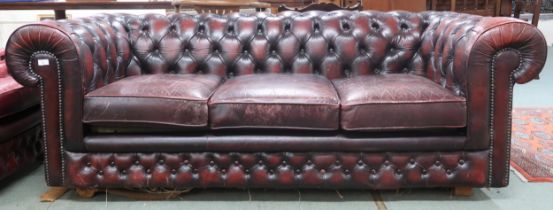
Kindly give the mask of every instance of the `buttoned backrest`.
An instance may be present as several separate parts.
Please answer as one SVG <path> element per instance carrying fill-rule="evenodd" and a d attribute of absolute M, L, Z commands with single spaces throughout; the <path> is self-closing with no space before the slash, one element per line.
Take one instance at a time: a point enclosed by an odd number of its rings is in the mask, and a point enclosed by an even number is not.
<path fill-rule="evenodd" d="M 196 15 L 178 14 L 169 16 L 157 15 L 133 16 L 126 22 L 133 57 L 129 67 L 128 75 L 164 73 L 211 73 L 226 77 L 257 73 L 311 73 L 323 75 L 330 79 L 358 75 L 409 72 L 422 73 L 422 67 L 414 65 L 413 60 L 420 59 L 417 54 L 423 28 L 422 20 L 418 15 L 409 13 L 381 13 L 338 11 L 336 12 L 309 12 L 305 13 L 287 12 L 276 15 L 260 13 L 250 15 L 237 13 L 226 16 L 208 14 Z"/>
<path fill-rule="evenodd" d="M 376 74 L 407 73 L 424 76 L 462 96 L 465 91 L 463 68 L 458 73 L 451 70 L 454 56 L 452 47 L 455 40 L 464 40 L 462 34 L 457 34 L 455 39 L 444 39 L 443 33 L 455 33 L 460 28 L 473 28 L 483 17 L 454 13 L 442 13 L 430 12 L 426 13 L 355 11 L 338 11 L 328 12 L 314 11 L 302 13 L 291 11 L 276 14 L 259 13 L 251 14 L 235 13 L 227 15 L 205 14 L 196 15 L 180 14 L 169 15 L 149 14 L 145 15 L 107 14 L 66 21 L 58 21 L 54 24 L 70 31 L 78 43 L 80 55 L 84 64 L 84 89 L 85 93 L 127 76 L 164 73 L 185 74 L 189 73 L 212 74 L 228 77 L 258 73 L 310 73 L 323 75 L 330 79 Z M 460 24 L 446 24 L 460 18 L 467 21 L 456 21 Z"/>

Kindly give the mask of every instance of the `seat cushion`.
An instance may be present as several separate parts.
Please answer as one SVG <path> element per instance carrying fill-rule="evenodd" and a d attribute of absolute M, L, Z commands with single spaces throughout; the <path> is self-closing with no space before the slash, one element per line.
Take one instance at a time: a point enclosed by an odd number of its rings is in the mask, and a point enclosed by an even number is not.
<path fill-rule="evenodd" d="M 145 75 L 128 77 L 100 88 L 89 93 L 85 96 L 83 121 L 90 124 L 114 126 L 118 127 L 151 125 L 166 126 L 191 127 L 199 128 L 207 127 L 208 117 L 208 111 L 207 102 L 214 89 L 221 83 L 221 78 L 214 75 L 205 75 L 187 74 L 183 75 L 169 74 L 160 74 L 156 75 Z"/>
<path fill-rule="evenodd" d="M 40 102 L 40 96 L 39 92 L 37 88 L 24 87 L 17 83 L 10 75 L 5 75 L 4 77 L 0 77 L 0 119 L 16 114 L 29 108 L 34 106 L 38 106 Z"/>
<path fill-rule="evenodd" d="M 393 130 L 439 128 L 457 128 L 466 126 L 466 103 L 465 98 L 455 95 L 450 91 L 423 77 L 406 74 L 388 74 L 390 75 L 365 76 L 343 79 L 333 81 L 341 99 L 341 128 L 345 130 Z"/>
<path fill-rule="evenodd" d="M 216 90 L 209 103 L 211 129 L 238 128 L 296 129 L 317 130 L 334 130 L 338 129 L 339 109 L 339 98 L 331 82 L 322 76 L 307 74 L 255 74 L 235 77 L 227 81 Z"/>

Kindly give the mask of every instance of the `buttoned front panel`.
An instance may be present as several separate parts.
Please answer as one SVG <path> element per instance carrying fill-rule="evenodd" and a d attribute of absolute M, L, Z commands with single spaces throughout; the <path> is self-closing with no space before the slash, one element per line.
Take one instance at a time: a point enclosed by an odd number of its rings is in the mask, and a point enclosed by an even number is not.
<path fill-rule="evenodd" d="M 289 152 L 281 153 L 215 153 L 211 152 L 195 153 L 66 153 L 69 182 L 69 186 L 102 188 L 135 187 L 156 187 L 179 188 L 193 187 L 262 188 L 355 188 L 396 189 L 402 187 L 438 187 L 467 186 L 480 187 L 486 184 L 488 151 L 474 152 L 414 153 L 296 153 Z"/>

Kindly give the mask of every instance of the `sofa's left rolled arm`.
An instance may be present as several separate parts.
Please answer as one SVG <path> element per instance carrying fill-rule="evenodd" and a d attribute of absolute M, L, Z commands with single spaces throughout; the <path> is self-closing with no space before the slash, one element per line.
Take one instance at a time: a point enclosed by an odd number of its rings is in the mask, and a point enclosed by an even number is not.
<path fill-rule="evenodd" d="M 38 24 L 27 25 L 18 29 L 12 34 L 6 47 L 6 55 L 7 65 L 11 75 L 20 83 L 26 86 L 38 86 L 41 78 L 40 72 L 35 71 L 31 67 L 33 58 L 41 53 L 54 56 L 59 62 L 63 63 L 69 61 L 74 61 L 72 63 L 78 59 L 78 55 L 76 45 L 71 38 L 69 33 L 60 27 L 53 24 L 43 23 L 36 23 Z"/>
<path fill-rule="evenodd" d="M 39 86 L 41 94 L 41 103 L 44 138 L 46 180 L 49 185 L 56 186 L 61 186 L 64 182 L 63 178 L 64 146 L 68 144 L 64 139 L 77 139 L 82 138 L 82 125 L 75 123 L 67 126 L 65 122 L 78 122 L 80 111 L 72 108 L 82 106 L 82 71 L 84 63 L 80 57 L 79 46 L 81 42 L 66 29 L 52 21 L 26 25 L 16 30 L 11 36 L 6 47 L 6 61 L 10 74 L 20 83 L 26 86 Z"/>

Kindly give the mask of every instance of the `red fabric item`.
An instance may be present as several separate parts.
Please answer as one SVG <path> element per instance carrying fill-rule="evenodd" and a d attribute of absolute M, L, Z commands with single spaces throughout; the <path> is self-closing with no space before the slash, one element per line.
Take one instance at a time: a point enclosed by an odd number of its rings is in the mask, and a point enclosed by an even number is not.
<path fill-rule="evenodd" d="M 546 108 L 514 108 L 513 115 L 512 147 L 511 150 L 511 165 L 530 182 L 553 182 L 553 144 L 551 143 L 553 139 L 553 106 Z"/>

